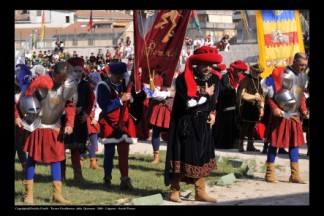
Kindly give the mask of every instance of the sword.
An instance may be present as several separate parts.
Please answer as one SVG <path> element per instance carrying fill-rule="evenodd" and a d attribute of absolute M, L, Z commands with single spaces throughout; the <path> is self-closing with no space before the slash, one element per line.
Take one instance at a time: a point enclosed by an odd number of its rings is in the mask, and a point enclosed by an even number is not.
<path fill-rule="evenodd" d="M 130 116 L 136 121 L 137 121 L 137 118 L 136 118 L 132 115 L 129 113 Z"/>

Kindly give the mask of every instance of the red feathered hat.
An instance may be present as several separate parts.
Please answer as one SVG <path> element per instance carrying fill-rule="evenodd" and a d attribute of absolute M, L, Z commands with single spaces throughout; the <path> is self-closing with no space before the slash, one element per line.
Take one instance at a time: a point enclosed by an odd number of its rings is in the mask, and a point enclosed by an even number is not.
<path fill-rule="evenodd" d="M 203 46 L 195 50 L 192 56 L 190 56 L 191 58 L 191 64 L 194 65 L 206 62 L 216 64 L 222 62 L 222 56 L 219 54 L 217 49 L 207 46 Z"/>
<path fill-rule="evenodd" d="M 71 64 L 73 67 L 78 66 L 82 67 L 83 69 L 84 65 L 84 59 L 79 57 L 73 57 L 75 58 L 71 58 L 66 61 Z"/>
<path fill-rule="evenodd" d="M 246 71 L 248 70 L 248 68 L 245 62 L 240 60 L 237 60 L 230 64 L 230 68 L 231 67 L 235 69 Z"/>
<path fill-rule="evenodd" d="M 217 64 L 221 62 L 223 57 L 219 54 L 217 49 L 207 46 L 202 46 L 194 51 L 193 55 L 190 56 L 187 61 L 186 64 L 184 72 L 184 76 L 188 91 L 187 94 L 190 97 L 197 97 L 196 90 L 197 92 L 197 85 L 194 79 L 193 70 L 192 64 L 193 65 L 195 65 L 203 63 L 208 63 Z"/>

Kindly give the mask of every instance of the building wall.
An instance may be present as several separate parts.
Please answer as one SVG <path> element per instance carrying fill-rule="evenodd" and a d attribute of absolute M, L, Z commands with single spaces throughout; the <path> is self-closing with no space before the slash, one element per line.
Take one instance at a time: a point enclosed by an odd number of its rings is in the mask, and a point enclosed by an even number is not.
<path fill-rule="evenodd" d="M 74 23 L 74 12 L 67 11 L 49 10 L 44 10 L 45 12 L 45 23 L 46 27 L 65 27 L 73 23 Z M 42 22 L 42 11 L 40 12 L 40 16 L 37 16 L 37 10 L 30 10 L 30 21 L 27 22 L 23 22 L 15 23 L 15 28 L 38 28 L 41 26 Z M 67 23 L 66 24 L 66 16 L 68 16 L 71 22 Z"/>

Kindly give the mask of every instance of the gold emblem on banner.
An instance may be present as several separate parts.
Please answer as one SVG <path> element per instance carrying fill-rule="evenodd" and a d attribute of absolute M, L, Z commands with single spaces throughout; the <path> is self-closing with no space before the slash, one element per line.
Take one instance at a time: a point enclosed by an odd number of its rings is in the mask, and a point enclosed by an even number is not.
<path fill-rule="evenodd" d="M 162 41 L 163 43 L 167 43 L 170 39 L 175 34 L 174 29 L 175 28 L 177 24 L 176 20 L 178 16 L 181 16 L 178 12 L 177 10 L 170 10 L 169 12 L 165 13 L 161 16 L 162 21 L 155 25 L 154 28 L 155 29 L 159 28 L 161 29 L 165 28 L 165 25 L 168 24 L 167 18 L 169 17 L 170 20 L 172 24 L 171 28 L 169 30 L 165 36 Z"/>

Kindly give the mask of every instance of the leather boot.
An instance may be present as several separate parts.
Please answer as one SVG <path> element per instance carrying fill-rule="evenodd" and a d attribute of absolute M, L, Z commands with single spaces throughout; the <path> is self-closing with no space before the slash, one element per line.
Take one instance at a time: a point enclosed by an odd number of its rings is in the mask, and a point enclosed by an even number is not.
<path fill-rule="evenodd" d="M 238 151 L 240 152 L 244 152 L 245 151 L 244 148 L 243 144 L 243 140 L 239 140 L 238 147 Z"/>
<path fill-rule="evenodd" d="M 109 188 L 111 188 L 111 184 L 112 176 L 110 175 L 111 176 L 106 176 L 103 178 L 104 182 L 105 185 Z"/>
<path fill-rule="evenodd" d="M 182 202 L 181 198 L 180 197 L 180 185 L 179 185 L 181 178 L 181 174 L 179 173 L 175 173 L 173 176 L 173 177 L 171 181 L 170 192 L 169 196 L 169 200 L 173 202 Z"/>
<path fill-rule="evenodd" d="M 53 184 L 53 202 L 56 202 L 64 204 L 69 204 L 72 202 L 67 200 L 62 196 L 62 182 L 60 181 L 54 181 L 52 182 Z"/>
<path fill-rule="evenodd" d="M 153 161 L 150 163 L 156 164 L 160 162 L 160 160 L 159 151 L 154 151 L 153 153 L 154 157 Z"/>
<path fill-rule="evenodd" d="M 80 165 L 73 165 L 74 179 L 75 181 L 79 182 L 83 182 L 86 180 L 83 178 L 82 171 Z"/>
<path fill-rule="evenodd" d="M 208 195 L 205 190 L 205 178 L 199 178 L 195 180 L 195 199 L 196 201 L 211 202 L 216 202 L 218 201 L 214 198 L 209 196 Z"/>
<path fill-rule="evenodd" d="M 24 199 L 24 203 L 28 204 L 32 204 L 34 203 L 33 200 L 33 180 L 23 180 L 23 184 L 25 189 Z"/>
<path fill-rule="evenodd" d="M 122 177 L 120 178 L 121 182 L 120 185 L 120 190 L 129 190 L 131 191 L 135 189 L 132 185 L 131 183 L 131 179 L 130 178 L 126 176 L 127 177 Z"/>
<path fill-rule="evenodd" d="M 90 158 L 90 168 L 94 170 L 102 170 L 102 168 L 97 165 L 97 158 Z"/>
<path fill-rule="evenodd" d="M 299 163 L 297 162 L 291 162 L 291 175 L 289 179 L 289 182 L 295 183 L 306 184 L 306 182 L 300 177 L 299 172 Z"/>
<path fill-rule="evenodd" d="M 246 151 L 260 152 L 260 150 L 255 148 L 253 144 L 254 143 L 253 140 L 248 140 L 247 149 Z"/>
<path fill-rule="evenodd" d="M 266 182 L 272 182 L 270 183 L 278 182 L 277 177 L 275 175 L 275 167 L 274 163 L 270 163 L 266 162 L 266 173 L 265 178 Z"/>

